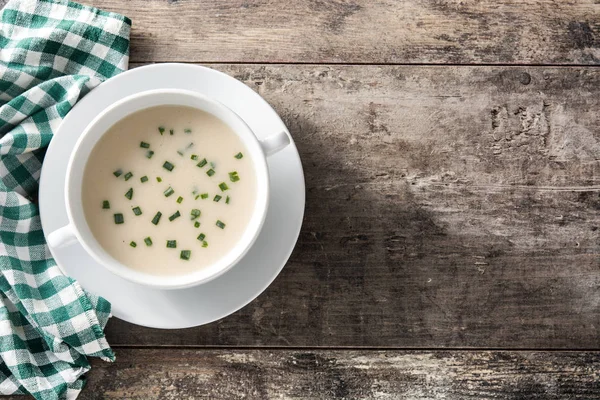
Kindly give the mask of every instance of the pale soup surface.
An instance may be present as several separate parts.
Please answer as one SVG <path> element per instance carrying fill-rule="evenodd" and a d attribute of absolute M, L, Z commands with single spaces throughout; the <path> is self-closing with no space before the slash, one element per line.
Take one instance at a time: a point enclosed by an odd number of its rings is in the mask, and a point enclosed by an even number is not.
<path fill-rule="evenodd" d="M 87 222 L 96 239 L 111 256 L 130 268 L 157 275 L 182 275 L 198 270 L 215 262 L 229 252 L 238 243 L 250 220 L 256 203 L 256 181 L 251 160 L 239 138 L 227 125 L 213 115 L 193 108 L 176 106 L 160 106 L 142 110 L 123 119 L 111 127 L 95 147 L 84 171 L 82 202 Z"/>

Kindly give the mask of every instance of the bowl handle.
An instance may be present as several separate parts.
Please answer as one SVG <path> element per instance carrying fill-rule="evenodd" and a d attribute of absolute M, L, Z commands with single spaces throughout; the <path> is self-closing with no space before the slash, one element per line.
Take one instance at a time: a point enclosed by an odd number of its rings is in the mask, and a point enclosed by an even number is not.
<path fill-rule="evenodd" d="M 285 131 L 281 131 L 281 132 L 271 135 L 264 139 L 259 141 L 264 152 L 267 157 L 274 154 L 278 152 L 291 143 L 290 139 L 288 135 Z"/>
<path fill-rule="evenodd" d="M 74 230 L 72 224 L 69 224 L 52 232 L 48 235 L 47 240 L 49 247 L 54 248 L 59 248 L 67 246 L 77 241 Z"/>

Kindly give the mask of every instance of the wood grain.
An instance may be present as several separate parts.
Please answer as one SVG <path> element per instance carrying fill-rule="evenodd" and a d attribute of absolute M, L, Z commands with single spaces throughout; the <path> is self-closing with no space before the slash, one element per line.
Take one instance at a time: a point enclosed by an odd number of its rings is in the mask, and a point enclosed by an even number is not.
<path fill-rule="evenodd" d="M 216 399 L 398 399 L 402 398 L 413 399 L 590 399 L 600 397 L 600 356 L 596 353 L 574 352 L 419 352 L 309 351 L 287 350 L 283 351 L 179 350 L 120 350 L 115 365 L 96 361 L 81 399 Z"/>
<path fill-rule="evenodd" d="M 259 62 L 346 63 L 442 63 L 465 64 L 496 63 L 519 64 L 581 64 L 598 65 L 600 61 L 600 3 L 595 0 L 558 1 L 547 0 L 499 1 L 495 0 L 465 1 L 413 0 L 409 1 L 373 0 L 245 0 L 221 1 L 177 0 L 82 0 L 86 3 L 125 14 L 133 20 L 131 59 L 135 62 L 180 61 L 191 62 Z"/>
<path fill-rule="evenodd" d="M 262 296 L 234 315 L 207 326 L 172 332 L 142 328 L 114 320 L 108 326 L 108 338 L 113 345 L 305 346 L 541 348 L 599 348 L 600 330 L 600 68 L 573 68 L 333 66 L 272 65 L 268 66 L 219 65 L 215 67 L 241 80 L 264 96 L 280 113 L 298 144 L 306 174 L 307 204 L 304 226 L 296 249 L 284 271 Z"/>

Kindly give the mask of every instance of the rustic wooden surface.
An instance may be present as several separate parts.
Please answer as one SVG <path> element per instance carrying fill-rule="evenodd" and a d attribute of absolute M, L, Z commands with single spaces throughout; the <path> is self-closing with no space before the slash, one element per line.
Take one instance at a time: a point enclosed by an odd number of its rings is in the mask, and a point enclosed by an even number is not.
<path fill-rule="evenodd" d="M 219 65 L 213 66 L 241 80 L 261 93 L 279 112 L 296 140 L 303 160 L 307 187 L 307 205 L 303 229 L 295 252 L 280 276 L 263 295 L 239 312 L 216 323 L 171 334 L 111 320 L 108 330 L 112 343 L 122 345 L 362 346 L 385 347 L 597 348 L 600 334 L 600 235 L 600 68 L 345 66 L 270 65 L 266 66 Z"/>
<path fill-rule="evenodd" d="M 137 62 L 176 61 L 197 62 L 314 63 L 522 63 L 597 64 L 600 60 L 600 25 L 598 0 L 563 1 L 541 0 L 416 0 L 406 1 L 384 0 L 237 0 L 219 1 L 197 0 L 93 0 L 84 2 L 127 14 L 134 21 L 132 60 Z"/>
<path fill-rule="evenodd" d="M 282 116 L 297 143 L 306 173 L 307 201 L 305 222 L 296 250 L 280 276 L 263 295 L 237 313 L 207 326 L 173 332 L 138 327 L 113 318 L 106 331 L 119 356 L 115 365 L 95 361 L 83 398 L 177 399 L 181 398 L 380 399 L 494 398 L 505 399 L 600 398 L 600 174 L 600 2 L 596 0 L 550 1 L 394 0 L 237 0 L 216 2 L 205 0 L 82 0 L 86 3 L 126 14 L 133 20 L 131 66 L 168 61 L 203 63 L 240 79 L 267 99 Z"/>
<path fill-rule="evenodd" d="M 81 399 L 179 400 L 183 398 L 208 399 L 299 399 L 480 399 L 484 398 L 505 399 L 590 399 L 597 396 L 600 377 L 600 357 L 598 353 L 570 352 L 556 352 L 551 354 L 536 352 L 482 352 L 430 351 L 424 352 L 384 351 L 242 350 L 119 350 L 117 363 L 111 365 L 97 361 Z"/>

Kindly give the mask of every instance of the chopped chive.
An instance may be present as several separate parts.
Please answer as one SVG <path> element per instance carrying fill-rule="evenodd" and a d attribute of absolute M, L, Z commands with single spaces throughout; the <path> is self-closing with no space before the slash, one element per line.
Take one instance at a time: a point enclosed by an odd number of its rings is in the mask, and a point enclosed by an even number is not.
<path fill-rule="evenodd" d="M 118 214 L 114 214 L 114 220 L 115 224 L 123 224 L 124 222 L 124 218 L 122 213 L 116 213 Z"/>
<path fill-rule="evenodd" d="M 218 185 L 221 190 L 221 191 L 225 191 L 229 189 L 226 183 L 224 182 L 223 182 Z"/>
<path fill-rule="evenodd" d="M 201 211 L 198 209 L 192 209 L 190 215 L 191 213 L 191 219 L 194 220 L 201 216 Z"/>
<path fill-rule="evenodd" d="M 195 145 L 193 144 L 195 143 L 191 142 L 186 146 L 186 150 L 191 148 Z"/>
<path fill-rule="evenodd" d="M 133 194 L 133 188 L 131 188 L 125 193 L 125 197 L 130 200 L 132 200 Z"/>
<path fill-rule="evenodd" d="M 215 172 L 212 168 L 210 169 L 205 173 L 210 177 L 212 176 L 216 173 Z"/>
<path fill-rule="evenodd" d="M 154 154 L 154 151 L 150 150 L 151 151 L 147 151 L 146 156 L 149 159 L 151 159 Z"/>
<path fill-rule="evenodd" d="M 205 199 L 209 197 L 209 194 L 208 193 L 204 193 L 199 196 L 203 199 Z"/>
<path fill-rule="evenodd" d="M 160 177 L 156 177 L 157 182 L 160 182 L 158 183 L 162 182 L 162 178 Z"/>
<path fill-rule="evenodd" d="M 144 240 L 145 244 L 148 246 L 152 246 L 153 242 L 152 243 L 151 237 L 146 237 Z"/>
<path fill-rule="evenodd" d="M 150 144 L 146 142 L 142 142 L 144 141 L 140 142 L 140 147 L 142 148 L 146 148 L 147 150 L 150 146 Z"/>
<path fill-rule="evenodd" d="M 234 156 L 236 159 L 241 159 L 243 158 L 243 154 L 240 152 L 238 153 Z"/>
<path fill-rule="evenodd" d="M 140 178 L 140 180 L 143 184 L 144 183 L 148 181 L 148 177 L 146 176 L 144 176 Z"/>
<path fill-rule="evenodd" d="M 240 180 L 239 176 L 237 171 L 234 171 L 229 173 L 229 177 L 231 182 L 236 182 Z"/>
<path fill-rule="evenodd" d="M 167 197 L 171 196 L 174 192 L 174 191 L 170 185 L 168 189 L 164 191 L 164 196 Z"/>
<path fill-rule="evenodd" d="M 137 247 L 137 243 L 135 241 L 131 241 L 130 244 L 130 246 L 134 248 Z"/>
<path fill-rule="evenodd" d="M 189 134 L 191 134 L 192 130 L 191 132 L 191 129 L 187 128 L 188 129 L 184 129 L 184 133 Z"/>
<path fill-rule="evenodd" d="M 215 195 L 215 197 L 213 199 L 214 202 L 219 202 L 222 198 L 223 197 L 219 195 Z"/>
<path fill-rule="evenodd" d="M 196 195 L 195 198 L 195 200 L 199 200 L 197 199 L 200 198 L 200 195 Z"/>
<path fill-rule="evenodd" d="M 216 164 L 214 162 L 210 162 L 211 169 L 212 167 L 213 169 L 216 168 Z"/>
<path fill-rule="evenodd" d="M 226 225 L 222 221 L 218 220 L 216 222 L 216 226 L 220 228 L 220 229 L 224 229 Z"/>
<path fill-rule="evenodd" d="M 176 240 L 167 240 L 166 245 L 167 248 L 175 248 L 177 247 L 176 242 Z"/>
<path fill-rule="evenodd" d="M 195 228 L 199 228 L 200 226 L 200 222 L 196 221 L 195 220 L 194 226 Z"/>
<path fill-rule="evenodd" d="M 181 150 L 178 150 L 177 153 L 181 156 L 185 155 L 184 154 Z"/>
<path fill-rule="evenodd" d="M 133 178 L 133 174 L 130 172 L 129 172 L 125 174 L 124 177 L 125 181 L 129 180 L 132 176 Z"/>
<path fill-rule="evenodd" d="M 206 236 L 204 233 L 201 233 L 197 238 L 197 240 L 201 241 L 205 241 L 204 240 Z"/>
<path fill-rule="evenodd" d="M 170 135 L 174 135 L 174 130 L 172 129 L 170 129 L 169 133 L 170 131 Z"/>
<path fill-rule="evenodd" d="M 165 131 L 165 128 L 163 126 L 159 126 L 158 128 L 158 132 L 159 131 L 162 136 Z"/>
<path fill-rule="evenodd" d="M 108 200 L 104 200 L 103 203 L 102 208 L 105 209 L 110 209 L 110 202 Z"/>
<path fill-rule="evenodd" d="M 227 195 L 225 203 L 228 204 L 229 204 L 230 200 L 230 197 L 228 196 Z"/>
<path fill-rule="evenodd" d="M 203 159 L 196 165 L 201 168 L 205 166 L 208 162 L 207 162 L 206 158 Z"/>
<path fill-rule="evenodd" d="M 181 204 L 183 200 L 183 197 L 179 196 L 177 200 L 175 201 L 180 204 Z"/>
<path fill-rule="evenodd" d="M 178 210 L 177 212 L 173 214 L 170 216 L 169 217 L 169 221 L 172 221 L 181 216 L 180 212 Z"/>
<path fill-rule="evenodd" d="M 116 177 L 120 177 L 123 173 L 122 169 L 118 169 L 112 173 Z"/>
<path fill-rule="evenodd" d="M 208 247 L 208 243 L 205 241 L 203 241 L 202 246 L 204 248 Z"/>
<path fill-rule="evenodd" d="M 190 158 L 195 161 L 198 159 L 198 155 L 194 154 L 192 154 Z"/>
<path fill-rule="evenodd" d="M 158 211 L 154 217 L 151 222 L 155 225 L 159 225 L 158 224 L 161 218 L 162 214 L 160 211 L 159 212 Z"/>
<path fill-rule="evenodd" d="M 142 211 L 140 207 L 138 206 L 139 207 L 134 207 L 132 210 L 135 215 L 138 216 L 142 214 Z"/>
<path fill-rule="evenodd" d="M 180 258 L 184 260 L 189 260 L 191 255 L 191 251 L 189 250 L 182 250 L 180 253 Z"/>
<path fill-rule="evenodd" d="M 163 169 L 164 168 L 169 171 L 172 171 L 174 169 L 174 165 L 171 163 L 167 161 L 165 161 L 163 165 Z"/>

